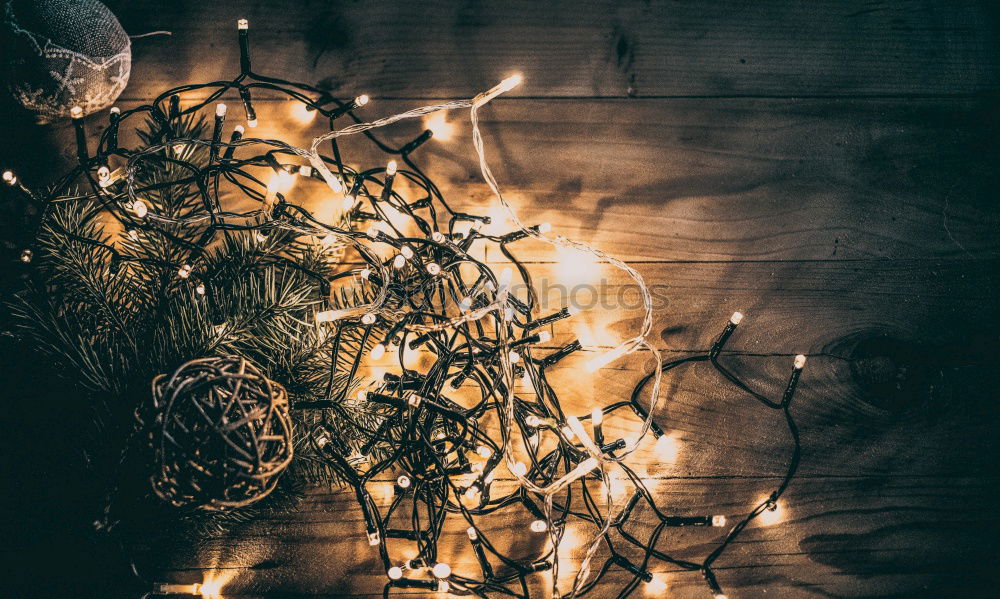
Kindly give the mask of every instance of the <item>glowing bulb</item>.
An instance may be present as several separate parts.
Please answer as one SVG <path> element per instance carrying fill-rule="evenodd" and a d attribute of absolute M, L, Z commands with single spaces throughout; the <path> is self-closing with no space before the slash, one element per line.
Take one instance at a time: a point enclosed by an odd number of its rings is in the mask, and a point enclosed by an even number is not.
<path fill-rule="evenodd" d="M 436 263 L 427 263 L 426 269 L 429 274 L 434 275 L 438 275 L 441 271 L 441 266 Z"/>
<path fill-rule="evenodd" d="M 127 229 L 127 236 L 133 241 L 137 241 L 139 240 L 139 236 L 137 231 L 133 229 L 129 229 L 128 231 Z"/>
<path fill-rule="evenodd" d="M 398 166 L 397 162 L 394 160 L 390 160 L 386 167 L 386 176 L 393 176 L 397 173 Z"/>
<path fill-rule="evenodd" d="M 370 546 L 375 546 L 379 545 L 380 541 L 379 532 L 375 531 L 367 534 L 368 542 Z"/>
<path fill-rule="evenodd" d="M 236 125 L 234 128 L 234 132 L 238 133 L 242 136 L 245 132 L 245 128 L 241 125 Z"/>
<path fill-rule="evenodd" d="M 303 124 L 307 124 L 313 121 L 317 115 L 318 111 L 314 109 L 310 109 L 310 107 L 303 103 L 297 101 L 293 103 L 292 112 L 292 116 L 298 121 Z"/>
<path fill-rule="evenodd" d="M 138 218 L 141 219 L 145 217 L 148 212 L 148 208 L 142 200 L 136 200 L 132 205 L 132 209 Z"/>
<path fill-rule="evenodd" d="M 373 313 L 365 313 L 361 318 L 361 323 L 367 325 L 371 325 L 375 323 L 377 316 Z"/>
<path fill-rule="evenodd" d="M 541 424 L 541 420 L 537 415 L 533 414 L 529 414 L 525 419 L 525 424 L 529 427 L 534 428 L 538 428 Z"/>
<path fill-rule="evenodd" d="M 363 94 L 358 96 L 354 99 L 354 103 L 359 107 L 366 105 L 370 101 L 369 95 Z"/>
<path fill-rule="evenodd" d="M 256 242 L 263 243 L 267 241 L 267 236 L 261 232 L 256 230 L 255 235 Z"/>
<path fill-rule="evenodd" d="M 508 358 L 511 364 L 515 364 L 519 362 L 520 360 L 520 356 L 517 352 L 513 351 L 512 351 L 508 353 Z"/>
<path fill-rule="evenodd" d="M 360 273 L 361 278 L 365 280 L 367 280 L 371 274 L 371 270 L 367 268 L 364 268 Z"/>
<path fill-rule="evenodd" d="M 363 402 L 367 401 L 367 394 L 368 396 L 367 390 L 363 389 L 360 389 L 357 394 L 357 399 Z"/>
<path fill-rule="evenodd" d="M 298 168 L 298 172 L 304 177 L 311 177 L 313 171 L 312 167 L 307 165 L 303 165 Z"/>
<path fill-rule="evenodd" d="M 373 347 L 370 354 L 372 359 L 377 360 L 383 357 L 385 353 L 385 347 L 381 342 Z"/>
<path fill-rule="evenodd" d="M 521 74 L 515 74 L 501 81 L 498 87 L 503 92 L 509 91 L 516 87 L 521 83 L 523 79 Z"/>
<path fill-rule="evenodd" d="M 800 354 L 795 356 L 793 364 L 795 369 L 799 369 L 799 370 L 803 368 L 806 362 L 806 356 Z"/>
<path fill-rule="evenodd" d="M 489 447 L 483 446 L 478 446 L 476 450 L 477 454 L 484 459 L 488 459 L 492 456 L 493 452 Z"/>
<path fill-rule="evenodd" d="M 527 466 L 522 462 L 516 462 L 511 468 L 511 473 L 517 476 L 523 477 L 527 472 Z"/>
<path fill-rule="evenodd" d="M 332 234 L 328 234 L 320 240 L 320 244 L 326 247 L 333 246 L 336 242 L 337 238 Z"/>
<path fill-rule="evenodd" d="M 241 30 L 247 30 L 248 28 L 248 20 L 246 19 L 239 19 L 238 22 L 238 29 Z"/>
<path fill-rule="evenodd" d="M 3 180 L 9 185 L 14 185 L 17 180 L 15 175 L 9 170 L 5 170 L 2 175 Z"/>
<path fill-rule="evenodd" d="M 393 260 L 393 266 L 397 269 L 401 269 L 405 266 L 406 262 L 406 258 L 401 254 L 397 254 Z"/>
<path fill-rule="evenodd" d="M 712 518 L 712 527 L 724 527 L 727 521 L 726 517 L 723 515 L 713 515 Z"/>
<path fill-rule="evenodd" d="M 744 317 L 742 313 L 737 311 L 732 314 L 730 321 L 733 325 L 739 325 Z"/>
<path fill-rule="evenodd" d="M 567 440 L 571 441 L 575 438 L 575 434 L 572 428 L 568 426 L 564 426 L 561 430 L 562 434 Z"/>
<path fill-rule="evenodd" d="M 671 435 L 663 435 L 655 442 L 655 450 L 660 457 L 665 462 L 673 462 L 677 459 L 680 449 L 679 443 Z"/>
<path fill-rule="evenodd" d="M 760 523 L 766 526 L 777 524 L 784 520 L 785 516 L 781 502 L 774 502 L 772 506 L 765 509 L 757 518 Z"/>
<path fill-rule="evenodd" d="M 533 520 L 530 525 L 530 529 L 534 532 L 539 533 L 544 532 L 548 529 L 547 523 L 543 520 Z"/>
<path fill-rule="evenodd" d="M 26 263 L 26 264 L 31 262 L 33 258 L 33 254 L 32 250 L 28 249 L 24 249 L 21 253 L 20 258 L 21 262 Z"/>
<path fill-rule="evenodd" d="M 83 109 L 79 106 L 73 106 L 70 110 L 70 115 L 72 119 L 77 119 L 81 118 L 83 113 Z"/>
<path fill-rule="evenodd" d="M 437 578 L 446 578 L 450 576 L 452 572 L 451 566 L 446 563 L 437 563 L 432 569 L 433 575 Z"/>
<path fill-rule="evenodd" d="M 439 593 L 446 593 L 449 591 L 450 587 L 449 583 L 444 580 L 438 580 L 437 591 Z"/>
<path fill-rule="evenodd" d="M 196 286 L 195 290 L 197 294 L 201 295 L 205 295 L 206 291 L 206 288 L 204 284 L 200 284 Z"/>
<path fill-rule="evenodd" d="M 541 233 L 547 233 L 551 232 L 552 228 L 552 224 L 548 222 L 544 222 L 539 225 L 538 230 Z"/>
<path fill-rule="evenodd" d="M 432 240 L 437 243 L 443 243 L 445 240 L 445 235 L 438 231 L 432 232 Z M 6 172 L 9 173 L 9 171 Z"/>
<path fill-rule="evenodd" d="M 397 566 L 393 566 L 388 569 L 387 574 L 390 579 L 395 580 L 402 578 L 403 572 L 401 568 Z"/>
<path fill-rule="evenodd" d="M 720 593 L 719 594 L 715 594 L 713 599 L 728 599 L 727 595 Z"/>
<path fill-rule="evenodd" d="M 342 204 L 342 210 L 347 211 L 352 210 L 356 202 L 356 197 L 349 195 L 344 197 Z"/>
<path fill-rule="evenodd" d="M 250 128 L 256 128 L 258 125 L 258 120 L 256 119 L 252 119 L 247 121 L 247 126 Z"/>
<path fill-rule="evenodd" d="M 424 128 L 432 131 L 433 138 L 443 141 L 447 141 L 453 137 L 455 130 L 455 126 L 447 122 L 445 112 L 439 111 L 426 116 L 424 120 Z"/>
<path fill-rule="evenodd" d="M 409 488 L 411 485 L 411 480 L 407 475 L 402 475 L 397 478 L 397 483 L 400 488 Z"/>
<path fill-rule="evenodd" d="M 217 117 L 224 117 L 227 112 L 227 105 L 224 103 L 217 103 L 215 112 Z"/>
<path fill-rule="evenodd" d="M 459 306 L 460 311 L 464 312 L 468 311 L 471 307 L 472 303 L 472 299 L 467 296 L 460 301 Z"/>
<path fill-rule="evenodd" d="M 192 267 L 188 264 L 183 264 L 178 271 L 178 275 L 182 278 L 188 278 L 192 271 Z"/>
<path fill-rule="evenodd" d="M 592 423 L 595 427 L 602 425 L 603 421 L 603 412 L 601 408 L 594 408 L 592 412 Z"/>
<path fill-rule="evenodd" d="M 538 333 L 539 343 L 546 343 L 551 341 L 552 337 L 550 331 L 542 331 Z"/>
<path fill-rule="evenodd" d="M 104 181 L 110 178 L 110 169 L 106 166 L 102 166 L 98 168 L 97 174 L 99 179 Z"/>
<path fill-rule="evenodd" d="M 627 346 L 621 346 L 593 358 L 585 363 L 584 366 L 587 371 L 592 372 L 604 367 L 626 354 L 628 350 Z"/>
<path fill-rule="evenodd" d="M 401 255 L 408 260 L 412 258 L 414 254 L 412 249 L 408 246 L 403 246 L 400 250 Z"/>
<path fill-rule="evenodd" d="M 653 575 L 653 577 L 650 581 L 646 583 L 645 588 L 646 592 L 655 596 L 662 596 L 667 590 L 667 584 L 661 575 Z"/>
<path fill-rule="evenodd" d="M 467 530 L 467 534 L 470 540 L 474 541 L 478 539 L 478 535 L 475 528 L 473 527 L 468 527 Z"/>

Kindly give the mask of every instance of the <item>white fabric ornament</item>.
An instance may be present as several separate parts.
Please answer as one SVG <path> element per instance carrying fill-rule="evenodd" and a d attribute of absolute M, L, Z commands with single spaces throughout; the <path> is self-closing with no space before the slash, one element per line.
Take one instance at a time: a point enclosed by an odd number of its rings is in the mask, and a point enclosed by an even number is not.
<path fill-rule="evenodd" d="M 131 63 L 130 39 L 113 13 L 98 0 L 6 0 L 3 12 L 4 45 L 8 47 L 6 63 L 6 78 L 9 91 L 19 103 L 34 114 L 39 122 L 45 123 L 69 117 L 71 108 L 80 106 L 84 115 L 109 107 L 119 96 L 128 82 Z"/>

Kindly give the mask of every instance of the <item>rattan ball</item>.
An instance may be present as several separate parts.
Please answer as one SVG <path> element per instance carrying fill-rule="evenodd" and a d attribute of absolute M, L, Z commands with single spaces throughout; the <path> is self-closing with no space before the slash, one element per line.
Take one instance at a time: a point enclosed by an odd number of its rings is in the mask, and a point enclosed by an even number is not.
<path fill-rule="evenodd" d="M 286 392 L 281 385 L 268 379 L 253 365 L 241 356 L 227 356 L 198 359 L 185 363 L 170 375 L 158 375 L 152 382 L 152 407 L 147 424 L 153 459 L 152 488 L 161 499 L 175 506 L 214 510 L 222 510 L 249 505 L 267 496 L 274 488 L 293 456 L 292 430 Z"/>

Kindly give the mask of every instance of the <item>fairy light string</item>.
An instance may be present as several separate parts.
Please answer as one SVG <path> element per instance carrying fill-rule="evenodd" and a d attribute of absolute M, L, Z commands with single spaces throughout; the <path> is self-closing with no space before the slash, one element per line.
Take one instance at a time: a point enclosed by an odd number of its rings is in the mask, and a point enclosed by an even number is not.
<path fill-rule="evenodd" d="M 293 403 L 292 409 L 326 411 L 325 425 L 303 433 L 353 490 L 365 522 L 365 535 L 386 571 L 385 597 L 395 589 L 415 588 L 462 595 L 530 597 L 529 578 L 550 570 L 552 597 L 577 597 L 598 589 L 610 572 L 626 572 L 632 578 L 615 592 L 625 598 L 643 583 L 658 592 L 663 582 L 652 573 L 657 563 L 701 573 L 714 599 L 725 598 L 713 567 L 729 546 L 760 515 L 775 508 L 797 471 L 802 451 L 790 406 L 806 358 L 797 355 L 784 392 L 777 401 L 750 387 L 720 362 L 723 348 L 743 318 L 736 312 L 709 351 L 666 362 L 648 338 L 653 328 L 653 301 L 641 274 L 626 263 L 580 241 L 549 235 L 551 225 L 525 225 L 503 194 L 490 168 L 478 110 L 522 81 L 515 75 L 473 98 L 425 106 L 367 122 L 355 114 L 370 102 L 365 94 L 345 103 L 314 87 L 253 73 L 247 22 L 239 20 L 240 73 L 233 81 L 186 85 L 166 91 L 149 104 L 125 111 L 114 109 L 93 153 L 88 150 L 82 115 L 73 113 L 79 164 L 41 198 L 8 170 L 3 180 L 42 207 L 45 220 L 57 201 L 94 201 L 132 237 L 137 230 L 166 236 L 185 251 L 182 263 L 155 263 L 176 270 L 178 284 L 190 285 L 207 302 L 214 301 L 213 280 L 203 279 L 198 264 L 221 233 L 255 235 L 269 260 L 281 261 L 312 276 L 324 297 L 341 283 L 365 289 L 367 300 L 354 305 L 322 307 L 308 317 L 335 336 L 326 399 Z M 658 547 L 667 528 L 684 526 L 726 527 L 726 515 L 664 514 L 639 474 L 623 461 L 651 436 L 665 441 L 665 430 L 656 422 L 663 373 L 698 362 L 708 362 L 739 392 L 782 415 L 793 447 L 787 470 L 779 486 L 733 525 L 702 562 L 676 558 Z M 545 371 L 582 347 L 578 340 L 551 350 L 549 328 L 578 313 L 573 306 L 539 316 L 529 268 L 509 247 L 525 238 L 584 253 L 627 274 L 640 291 L 644 315 L 635 335 L 586 363 L 591 372 L 637 352 L 648 351 L 654 364 L 626 400 L 593 407 L 589 414 L 567 414 Z M 430 128 L 398 149 L 381 142 L 371 131 L 408 119 L 467 108 L 481 176 L 514 225 L 513 232 L 489 235 L 478 228 L 491 218 L 455 211 L 410 155 L 434 136 Z M 249 135 L 260 122 L 252 99 L 256 90 L 281 93 L 296 103 L 296 117 L 304 123 L 323 115 L 331 131 L 313 139 L 308 148 Z M 204 206 L 202 215 L 155 214 L 142 199 L 158 189 L 137 183 L 147 159 L 180 166 L 188 175 L 164 185 L 194 186 Z M 273 234 L 347 246 L 364 263 L 328 278 L 265 248 Z M 508 555 L 483 523 L 489 519 L 523 518 L 528 533 L 549 539 L 538 555 Z M 291 199 L 291 175 L 323 181 L 335 196 L 335 221 L 325 222 Z M 337 139 L 360 133 L 394 160 L 361 172 L 343 162 Z M 349 385 L 334 385 L 335 374 L 356 381 L 365 365 L 391 351 L 398 357 L 401 374 L 385 374 L 348 398 Z M 560 575 L 559 547 L 570 529 L 589 528 L 589 541 L 570 585 Z M 461 529 L 478 568 L 459 572 L 439 560 L 445 531 Z M 512 294 L 513 269 L 496 272 L 470 251 L 476 241 L 497 245 L 528 289 L 527 301 Z M 120 146 L 120 130 L 143 115 L 161 126 L 155 140 L 139 150 Z M 211 130 L 207 138 L 173 138 L 171 122 L 201 114 L 210 110 Z M 114 272 L 131 261 L 151 261 L 122 254 L 109 242 L 59 230 L 67 238 L 103 249 Z M 382 416 L 374 430 L 351 420 L 337 407 L 346 402 L 363 402 Z M 336 349 L 347 326 L 363 330 L 362 349 L 346 363 L 338 363 Z M 642 422 L 637 437 L 609 439 L 607 423 L 620 416 Z M 219 99 L 232 90 L 239 96 L 246 121 L 224 135 L 231 112 Z M 260 206 L 244 213 L 225 210 L 221 198 L 240 195 Z M 621 473 L 635 489 L 623 502 L 614 496 L 612 473 Z M 408 351 L 434 357 L 426 373 L 407 367 Z M 355 427 L 366 441 L 354 447 L 337 436 L 337 426 Z M 628 525 L 643 515 L 653 523 L 648 538 L 639 538 Z M 195 145 L 208 148 L 209 162 L 201 167 L 185 159 Z M 200 592 L 200 586 L 159 583 L 158 592 Z M 382 509 L 372 491 L 391 486 L 393 499 Z M 416 557 L 401 560 L 396 543 L 416 544 Z M 182 108 L 181 95 L 208 91 L 206 98 Z M 262 167 L 274 171 L 267 183 L 252 174 Z M 67 197 L 70 186 L 82 182 L 87 192 Z M 346 116 L 355 122 L 338 130 L 334 121 Z M 464 391 L 479 399 L 463 402 L 452 398 Z M 31 263 L 32 248 L 25 248 L 20 260 Z M 604 493 L 594 494 L 594 482 L 603 484 Z M 195 231 L 194 242 L 177 231 Z M 263 148 L 248 158 L 236 154 Z M 607 556 L 595 564 L 602 547 Z"/>

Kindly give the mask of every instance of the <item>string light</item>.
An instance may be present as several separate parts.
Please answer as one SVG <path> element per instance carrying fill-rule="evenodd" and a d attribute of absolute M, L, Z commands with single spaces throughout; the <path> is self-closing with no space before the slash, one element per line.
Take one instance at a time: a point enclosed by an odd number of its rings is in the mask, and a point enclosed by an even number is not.
<path fill-rule="evenodd" d="M 358 402 L 377 405 L 376 428 L 363 448 L 336 449 L 336 437 L 321 427 L 313 438 L 324 459 L 357 494 L 369 544 L 377 546 L 390 586 L 478 594 L 497 592 L 527 598 L 524 575 L 551 569 L 554 595 L 563 551 L 587 545 L 570 593 L 583 595 L 614 567 L 646 583 L 646 592 L 665 593 L 666 583 L 646 566 L 659 561 L 702 575 L 716 599 L 723 598 L 712 565 L 752 519 L 768 522 L 781 513 L 778 500 L 795 474 L 801 451 L 797 432 L 789 408 L 806 356 L 796 356 L 784 396 L 775 401 L 750 388 L 719 361 L 722 349 L 744 317 L 737 311 L 710 350 L 666 362 L 648 339 L 652 331 L 652 297 L 640 274 L 626 263 L 585 244 L 562 237 L 550 238 L 551 224 L 524 225 L 505 198 L 487 162 L 477 110 L 523 81 L 517 74 L 473 98 L 425 106 L 370 122 L 356 122 L 314 138 L 307 149 L 274 140 L 244 139 L 245 129 L 237 125 L 229 142 L 174 138 L 128 154 L 102 144 L 91 158 L 77 122 L 80 174 L 96 167 L 99 180 L 112 179 L 107 159 L 127 155 L 120 184 L 103 191 L 141 220 L 147 216 L 148 206 L 136 196 L 134 181 L 143 164 L 176 145 L 208 145 L 212 155 L 224 153 L 208 172 L 190 164 L 197 176 L 210 172 L 247 179 L 246 164 L 278 166 L 264 188 L 242 190 L 261 205 L 266 218 L 244 225 L 226 223 L 225 230 L 304 237 L 331 246 L 344 239 L 366 264 L 357 274 L 367 291 L 358 305 L 316 306 L 315 321 L 338 323 L 329 330 L 361 326 L 370 361 L 381 360 L 389 346 L 410 347 L 419 339 L 433 363 L 422 373 L 405 367 L 401 374 L 387 374 L 357 393 Z M 702 562 L 674 558 L 622 528 L 645 512 L 664 526 L 727 526 L 726 515 L 665 515 L 625 460 L 651 432 L 659 459 L 676 460 L 678 440 L 657 425 L 662 374 L 680 366 L 708 361 L 730 384 L 783 416 L 795 447 L 788 470 L 778 489 L 734 525 Z M 468 253 L 475 241 L 499 245 L 531 289 L 530 272 L 511 252 L 511 245 L 529 237 L 553 246 L 573 274 L 592 276 L 598 264 L 621 270 L 637 284 L 644 310 L 636 335 L 585 362 L 590 373 L 640 350 L 653 357 L 653 370 L 638 382 L 629 399 L 592 406 L 589 431 L 577 416 L 566 416 L 544 369 L 581 347 L 578 341 L 554 350 L 541 348 L 553 340 L 549 327 L 580 312 L 574 305 L 533 320 L 539 306 L 510 294 L 511 268 L 498 274 Z M 421 118 L 434 139 L 447 140 L 454 126 L 444 119 L 445 110 L 468 109 L 474 147 L 481 174 L 497 202 L 496 213 L 486 217 L 453 211 L 410 156 L 420 143 L 393 150 L 405 167 L 390 159 L 383 170 L 357 171 L 319 150 L 342 136 L 360 134 L 407 119 Z M 430 569 L 436 581 L 405 579 L 403 569 L 388 560 L 392 541 L 402 537 L 417 540 L 420 556 L 405 563 L 408 573 L 427 566 L 438 556 L 445 518 L 463 518 L 483 576 L 451 578 L 451 567 L 441 561 Z M 563 539 L 552 558 L 500 555 L 478 522 L 500 506 L 519 502 L 532 517 L 528 529 Z M 367 237 L 357 229 L 324 223 L 288 197 L 278 210 L 278 196 L 291 195 L 292 171 L 324 181 L 337 197 L 347 188 L 341 207 L 353 224 L 369 220 Z M 364 94 L 345 104 L 309 86 L 268 78 L 268 88 L 290 95 L 295 116 L 304 122 L 321 115 L 332 120 L 370 101 Z M 238 91 L 251 129 L 258 124 L 253 106 L 247 20 L 238 21 L 241 75 L 218 89 Z M 372 502 L 368 485 L 376 467 L 404 469 L 394 482 L 404 493 L 385 510 Z M 595 500 L 587 482 L 602 479 L 609 487 L 620 478 L 636 485 L 625 502 Z M 434 522 L 413 521 L 411 529 L 389 528 L 390 519 L 404 496 L 414 510 L 436 514 Z M 616 542 L 644 553 L 640 567 L 608 543 L 611 553 L 602 569 L 591 565 L 600 544 L 614 532 Z M 634 439 L 605 438 L 605 420 L 638 417 L 643 427 Z M 140 228 L 158 231 L 187 226 L 206 227 L 205 221 L 155 213 Z M 516 491 L 501 493 L 493 484 L 495 469 L 503 462 L 516 479 Z M 515 577 L 497 576 L 486 558 L 484 546 L 522 574 Z M 478 388 L 482 401 L 462 405 L 445 390 Z M 330 375 L 354 377 L 364 358 L 361 349 L 346 373 L 333 355 Z M 233 150 L 263 143 L 268 155 L 232 160 Z M 171 113 L 156 105 L 112 117 L 116 127 L 134 114 Z M 425 218 L 410 207 L 423 202 L 446 216 L 444 227 L 435 212 Z M 176 271 L 182 279 L 194 273 L 197 251 Z M 219 205 L 211 185 L 199 190 L 208 206 Z M 223 227 L 210 223 L 199 253 Z M 372 247 L 398 250 L 389 262 Z M 501 234 L 483 226 L 487 221 L 508 226 Z M 309 164 L 275 164 L 277 155 Z M 214 105 L 216 119 L 227 116 L 224 103 Z M 532 396 L 514 392 L 518 377 Z M 406 190 L 394 189 L 394 178 L 406 179 Z M 591 534 L 565 534 L 570 524 Z M 17 177 L 5 170 L 3 180 L 13 186 Z M 208 101 L 185 109 L 191 114 L 209 105 Z M 135 229 L 127 229 L 133 243 L 141 239 Z M 90 240 L 118 256 L 113 246 Z M 402 235 L 406 229 L 421 232 L 413 238 Z M 205 296 L 205 284 L 198 282 L 196 293 Z M 189 151 L 175 158 L 189 164 Z M 218 325 L 217 336 L 224 337 L 226 325 Z M 641 501 L 654 509 L 635 510 Z M 472 454 L 487 462 L 472 464 Z M 626 475 L 609 479 L 612 470 Z"/>

